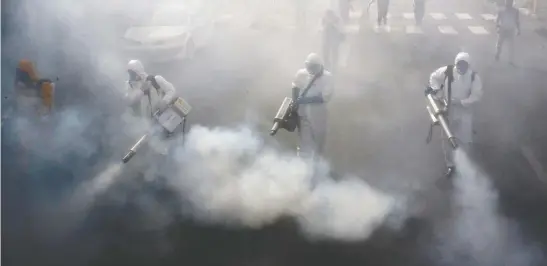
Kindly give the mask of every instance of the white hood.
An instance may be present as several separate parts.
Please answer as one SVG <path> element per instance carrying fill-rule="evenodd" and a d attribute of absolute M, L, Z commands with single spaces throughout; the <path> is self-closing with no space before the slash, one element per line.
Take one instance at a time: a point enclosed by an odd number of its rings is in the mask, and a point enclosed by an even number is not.
<path fill-rule="evenodd" d="M 147 74 L 145 71 L 143 64 L 138 60 L 131 60 L 128 62 L 127 69 L 133 71 L 144 79 L 145 77 L 146 79 Z"/>
<path fill-rule="evenodd" d="M 464 61 L 471 65 L 470 56 L 468 53 L 464 52 L 461 52 L 456 55 L 454 63 L 456 64 L 460 61 Z"/>

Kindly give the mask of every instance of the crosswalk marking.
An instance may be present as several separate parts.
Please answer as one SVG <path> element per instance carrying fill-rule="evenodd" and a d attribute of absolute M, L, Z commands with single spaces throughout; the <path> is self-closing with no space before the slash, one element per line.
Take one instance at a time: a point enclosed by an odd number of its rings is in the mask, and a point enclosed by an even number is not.
<path fill-rule="evenodd" d="M 518 9 L 520 10 L 519 11 L 525 15 L 530 15 L 531 12 L 530 11 L 528 8 L 524 8 L 522 7 Z"/>
<path fill-rule="evenodd" d="M 454 26 L 446 25 L 441 25 L 435 28 L 436 30 L 433 31 L 424 29 L 424 28 L 414 25 L 395 25 L 397 26 L 370 27 L 366 27 L 364 32 L 368 32 L 371 28 L 375 33 L 381 34 L 382 33 L 404 34 L 411 35 L 420 35 L 427 34 L 440 33 L 445 35 L 449 35 L 470 34 L 484 36 L 492 34 L 488 29 L 482 26 L 475 25 L 473 26 L 465 26 L 467 29 L 467 31 L 460 31 L 458 32 Z M 361 26 L 357 24 L 349 24 L 344 27 L 344 32 L 349 35 L 353 35 L 360 34 Z M 292 26 L 287 26 L 286 29 L 290 31 L 296 31 L 298 27 Z M 320 27 L 315 30 L 317 32 L 321 32 L 322 30 Z"/>
<path fill-rule="evenodd" d="M 450 35 L 454 35 L 458 34 L 454 27 L 450 26 L 442 25 L 444 26 L 438 26 L 439 31 L 444 34 Z"/>
<path fill-rule="evenodd" d="M 374 31 L 377 33 L 389 33 L 393 31 L 398 32 L 396 31 L 400 31 L 400 28 L 394 28 L 390 26 L 386 26 L 382 27 L 374 27 Z"/>
<path fill-rule="evenodd" d="M 472 14 L 466 13 L 447 13 L 433 12 L 427 14 L 435 20 L 447 20 L 450 16 L 454 16 L 460 20 L 470 20 L 474 19 Z M 388 13 L 387 16 L 389 18 L 394 18 L 401 17 L 405 19 L 414 19 L 414 12 L 403 12 L 401 13 Z M 361 18 L 362 14 L 361 10 L 350 11 L 349 15 L 350 19 L 357 19 Z M 485 20 L 495 20 L 497 15 L 492 14 L 485 13 L 479 15 Z M 371 12 L 370 17 L 376 17 L 375 13 Z"/>
<path fill-rule="evenodd" d="M 345 28 L 346 33 L 355 33 L 359 32 L 360 28 L 360 26 L 356 24 L 349 24 L 351 25 L 346 25 Z"/>
<path fill-rule="evenodd" d="M 481 16 L 482 16 L 484 20 L 495 20 L 496 18 L 496 16 L 492 14 L 481 14 Z"/>
<path fill-rule="evenodd" d="M 409 25 L 407 26 L 406 27 L 405 32 L 408 34 L 422 34 L 424 33 L 422 29 L 421 28 L 414 25 Z"/>
<path fill-rule="evenodd" d="M 430 13 L 431 17 L 436 20 L 442 20 L 447 19 L 447 16 L 442 13 Z"/>
<path fill-rule="evenodd" d="M 458 19 L 465 20 L 471 20 L 472 18 L 470 14 L 466 13 L 455 13 L 455 14 Z"/>
<path fill-rule="evenodd" d="M 468 26 L 468 29 L 474 34 L 481 35 L 485 35 L 490 33 L 484 28 L 485 27 L 480 26 Z"/>
<path fill-rule="evenodd" d="M 495 14 L 482 13 L 484 14 L 476 13 L 478 14 L 460 12 L 448 13 L 436 12 L 426 13 L 433 21 L 433 27 L 426 26 L 426 27 L 415 26 L 413 20 L 415 16 L 413 12 L 388 13 L 388 17 L 393 17 L 393 20 L 390 20 L 390 26 L 374 27 L 376 23 L 375 14 L 372 15 L 372 18 L 368 17 L 367 19 L 371 25 L 366 25 L 362 30 L 361 20 L 357 18 L 361 15 L 361 10 L 355 10 L 350 13 L 351 19 L 349 23 L 345 25 L 344 30 L 349 35 L 357 34 L 361 31 L 367 32 L 372 31 L 378 33 L 387 33 L 412 35 L 425 34 L 441 34 L 450 36 L 470 34 L 474 35 L 485 36 L 492 34 L 492 33 L 487 25 L 492 24 L 488 22 L 496 19 Z M 292 27 L 288 27 L 292 30 L 296 30 Z M 468 25 L 458 25 L 464 23 Z"/>
<path fill-rule="evenodd" d="M 403 17 L 406 19 L 414 19 L 414 13 L 403 13 Z"/>
<path fill-rule="evenodd" d="M 361 17 L 362 13 L 359 9 L 358 11 L 350 11 L 349 16 L 352 19 L 356 19 L 357 17 L 357 19 Z"/>

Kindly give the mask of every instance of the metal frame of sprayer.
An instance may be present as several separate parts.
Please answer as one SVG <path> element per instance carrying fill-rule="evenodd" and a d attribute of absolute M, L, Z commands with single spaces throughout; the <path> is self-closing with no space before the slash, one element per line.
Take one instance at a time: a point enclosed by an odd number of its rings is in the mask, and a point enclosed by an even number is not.
<path fill-rule="evenodd" d="M 426 108 L 432 122 L 428 138 L 428 142 L 430 141 L 433 126 L 440 125 L 447 137 L 451 145 L 454 149 L 458 148 L 457 139 L 452 133 L 449 127 L 449 124 L 446 117 L 448 113 L 450 105 L 450 100 L 441 100 L 434 96 L 434 92 L 429 86 L 426 91 L 426 98 L 429 104 Z"/>
<path fill-rule="evenodd" d="M 162 131 L 166 133 L 168 137 L 169 136 L 175 133 L 178 127 L 182 126 L 181 132 L 182 130 L 183 144 L 185 136 L 187 116 L 190 112 L 192 108 L 184 99 L 180 97 L 175 97 L 170 103 L 164 110 L 159 110 L 154 113 L 153 117 L 156 123 L 150 131 L 142 136 L 129 150 L 123 158 L 121 162 L 125 163 L 129 162 L 133 156 L 137 153 L 138 149 L 149 139 L 150 135 L 155 134 L 158 125 L 161 127 Z"/>

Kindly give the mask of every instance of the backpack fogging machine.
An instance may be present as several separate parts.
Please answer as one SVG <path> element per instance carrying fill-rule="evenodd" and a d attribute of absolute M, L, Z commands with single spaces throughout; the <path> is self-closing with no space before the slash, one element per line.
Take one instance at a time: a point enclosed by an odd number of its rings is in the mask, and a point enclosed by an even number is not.
<path fill-rule="evenodd" d="M 447 120 L 448 108 L 450 105 L 450 100 L 443 100 L 438 98 L 433 94 L 435 93 L 431 87 L 427 87 L 425 94 L 428 104 L 426 107 L 432 122 L 430 126 L 427 143 L 431 140 L 433 127 L 439 124 L 446 135 L 453 149 L 457 149 L 458 145 L 455 137 L 451 131 Z M 450 99 L 450 95 L 446 98 Z"/>
<path fill-rule="evenodd" d="M 290 132 L 294 132 L 297 127 L 298 123 L 298 119 L 297 108 L 298 107 L 293 99 L 297 99 L 299 94 L 299 89 L 295 87 L 292 90 L 292 98 L 288 97 L 285 97 L 274 118 L 273 125 L 270 131 L 270 135 L 274 136 L 280 128 L 282 128 Z"/>
<path fill-rule="evenodd" d="M 176 97 L 164 110 L 159 110 L 154 113 L 152 117 L 155 124 L 149 132 L 145 134 L 133 145 L 122 159 L 123 163 L 129 162 L 137 152 L 142 145 L 147 142 L 150 136 L 158 132 L 163 132 L 166 136 L 170 136 L 179 132 L 184 135 L 185 131 L 187 116 L 190 112 L 192 108 L 185 100 L 180 97 Z"/>

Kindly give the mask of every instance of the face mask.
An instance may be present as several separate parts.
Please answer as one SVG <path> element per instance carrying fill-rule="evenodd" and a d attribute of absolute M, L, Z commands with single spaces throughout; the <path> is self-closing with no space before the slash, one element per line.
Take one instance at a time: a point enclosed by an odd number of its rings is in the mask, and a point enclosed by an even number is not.
<path fill-rule="evenodd" d="M 128 82 L 131 88 L 136 89 L 141 89 L 143 85 L 143 82 L 137 81 L 130 81 Z"/>
<path fill-rule="evenodd" d="M 458 61 L 456 65 L 457 72 L 462 75 L 466 73 L 469 67 L 469 64 L 465 61 Z"/>
<path fill-rule="evenodd" d="M 129 77 L 129 81 L 132 82 L 140 81 L 141 79 L 141 77 L 135 72 L 131 70 L 128 70 Z"/>
<path fill-rule="evenodd" d="M 322 65 L 316 64 L 306 64 L 306 69 L 310 74 L 315 75 L 321 72 L 322 68 Z"/>

